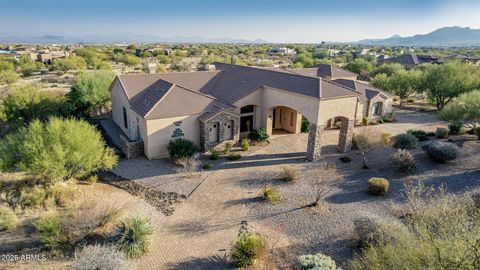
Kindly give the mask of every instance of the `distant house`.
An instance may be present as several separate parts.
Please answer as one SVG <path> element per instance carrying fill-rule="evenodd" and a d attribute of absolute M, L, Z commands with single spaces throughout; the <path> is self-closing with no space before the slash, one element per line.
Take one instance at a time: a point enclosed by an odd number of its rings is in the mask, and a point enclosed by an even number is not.
<path fill-rule="evenodd" d="M 444 60 L 440 57 L 431 55 L 417 55 L 411 54 L 413 55 L 404 54 L 406 55 L 401 55 L 381 60 L 378 61 L 379 64 L 397 63 L 402 65 L 406 68 L 409 69 L 414 67 L 418 65 L 426 63 L 439 64 L 443 63 Z"/>
<path fill-rule="evenodd" d="M 255 129 L 264 128 L 269 135 L 278 133 L 300 133 L 303 117 L 310 121 L 310 132 L 307 147 L 307 160 L 319 160 L 322 143 L 322 132 L 326 127 L 340 126 L 338 151 L 343 152 L 349 151 L 351 147 L 354 123 L 360 123 L 363 117 L 377 118 L 391 111 L 392 97 L 388 94 L 365 83 L 355 81 L 356 74 L 327 65 L 292 70 L 259 68 L 219 63 L 214 63 L 215 70 L 198 72 L 133 75 L 118 75 L 110 87 L 113 120 L 130 141 L 143 141 L 144 155 L 150 159 L 168 156 L 167 147 L 170 141 L 179 138 L 191 140 L 204 151 L 221 146 L 228 142 L 235 143 Z"/>
<path fill-rule="evenodd" d="M 281 48 L 274 48 L 269 51 L 269 54 L 289 55 L 296 55 L 296 53 L 297 53 L 295 49 L 285 48 L 287 47 L 283 47 Z"/>
<path fill-rule="evenodd" d="M 470 64 L 476 66 L 480 66 L 480 58 L 478 57 L 472 57 L 467 55 L 457 54 L 458 55 L 453 55 L 446 57 L 446 59 L 453 60 L 460 60 L 467 64 Z"/>

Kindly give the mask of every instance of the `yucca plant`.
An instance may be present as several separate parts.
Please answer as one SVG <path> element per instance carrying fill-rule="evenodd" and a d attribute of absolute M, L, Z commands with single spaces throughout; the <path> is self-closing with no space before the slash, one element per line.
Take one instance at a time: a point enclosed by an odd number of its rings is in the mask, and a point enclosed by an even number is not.
<path fill-rule="evenodd" d="M 141 256 L 148 251 L 149 241 L 150 243 L 150 237 L 153 233 L 153 229 L 151 225 L 148 220 L 141 218 L 135 217 L 123 223 L 120 229 L 121 234 L 119 239 L 117 243 L 121 251 L 123 251 L 128 258 L 137 258 Z"/>
<path fill-rule="evenodd" d="M 237 267 L 245 267 L 253 265 L 265 252 L 266 248 L 265 241 L 260 235 L 251 233 L 243 233 L 235 240 L 233 244 L 232 249 L 230 256 L 235 263 Z"/>

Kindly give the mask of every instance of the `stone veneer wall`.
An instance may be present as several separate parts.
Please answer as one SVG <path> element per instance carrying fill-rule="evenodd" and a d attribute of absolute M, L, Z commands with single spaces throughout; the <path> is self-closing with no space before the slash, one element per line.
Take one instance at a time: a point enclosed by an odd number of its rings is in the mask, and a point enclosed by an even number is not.
<path fill-rule="evenodd" d="M 324 125 L 318 125 L 310 123 L 310 129 L 308 138 L 307 151 L 307 160 L 310 161 L 314 161 L 319 160 L 321 156 L 322 142 L 322 138 L 325 127 Z"/>
<path fill-rule="evenodd" d="M 214 117 L 204 122 L 200 121 L 200 146 L 202 151 L 205 152 L 215 147 L 220 147 L 226 143 L 229 142 L 233 144 L 239 141 L 240 137 L 240 117 L 229 113 L 220 113 Z M 212 142 L 214 143 L 209 142 L 209 132 L 215 122 L 219 122 L 219 131 L 218 142 Z M 233 139 L 224 139 L 225 128 L 225 124 L 228 120 L 233 122 Z"/>
<path fill-rule="evenodd" d="M 128 159 L 139 157 L 144 155 L 144 142 L 142 141 L 138 141 L 132 142 L 128 140 L 125 136 L 121 135 L 120 137 L 121 141 L 121 145 L 119 147 L 126 157 Z"/>
<path fill-rule="evenodd" d="M 354 119 L 350 119 L 344 118 L 343 120 L 342 118 L 342 123 L 340 129 L 339 139 L 338 144 L 338 148 L 337 148 L 339 152 L 343 153 L 351 151 L 352 145 L 353 133 L 355 121 Z"/>

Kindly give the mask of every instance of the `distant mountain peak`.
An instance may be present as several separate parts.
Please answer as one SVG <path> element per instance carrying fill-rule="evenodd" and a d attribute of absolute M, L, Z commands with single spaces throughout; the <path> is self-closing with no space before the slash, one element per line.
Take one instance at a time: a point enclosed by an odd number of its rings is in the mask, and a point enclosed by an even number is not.
<path fill-rule="evenodd" d="M 429 46 L 448 47 L 457 46 L 461 47 L 480 46 L 480 29 L 473 29 L 469 27 L 450 26 L 448 27 L 443 27 L 426 34 L 419 34 L 408 37 L 403 37 L 396 35 L 386 39 L 368 39 L 359 41 L 358 44 L 373 45 L 402 46 Z"/>

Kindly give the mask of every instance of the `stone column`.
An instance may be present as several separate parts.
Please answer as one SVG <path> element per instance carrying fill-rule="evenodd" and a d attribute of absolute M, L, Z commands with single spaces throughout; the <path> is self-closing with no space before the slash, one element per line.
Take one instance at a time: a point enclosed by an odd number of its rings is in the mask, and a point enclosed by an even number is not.
<path fill-rule="evenodd" d="M 354 119 L 342 119 L 341 127 L 340 130 L 338 146 L 337 150 L 342 153 L 345 153 L 351 151 L 352 146 L 352 142 L 354 126 Z"/>
<path fill-rule="evenodd" d="M 321 155 L 322 141 L 322 137 L 324 130 L 325 126 L 323 125 L 318 125 L 310 123 L 310 129 L 308 138 L 307 153 L 307 160 L 310 161 L 314 161 L 319 160 Z"/>

